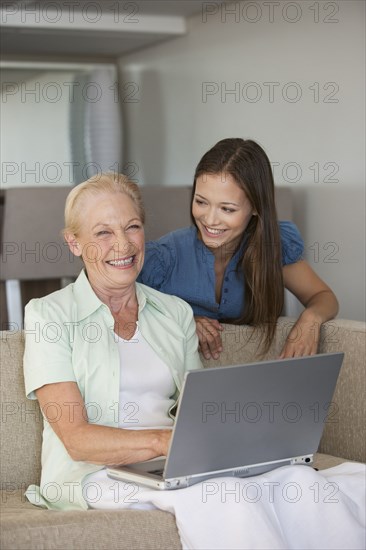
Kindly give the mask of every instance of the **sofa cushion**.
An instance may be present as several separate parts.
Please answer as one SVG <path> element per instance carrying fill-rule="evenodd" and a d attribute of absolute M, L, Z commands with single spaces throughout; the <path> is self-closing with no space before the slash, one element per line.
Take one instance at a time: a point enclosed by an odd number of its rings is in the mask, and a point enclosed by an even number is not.
<path fill-rule="evenodd" d="M 76 512 L 65 512 L 45 510 L 32 505 L 25 499 L 22 491 L 17 491 L 10 494 L 2 495 L 1 520 L 1 548 L 22 550 L 59 549 L 72 548 L 76 550 L 104 550 L 161 549 L 165 548 L 174 549 L 181 549 L 181 544 L 174 517 L 171 513 L 156 510 L 150 511 L 125 510 L 121 511 L 108 511 L 92 510 Z"/>

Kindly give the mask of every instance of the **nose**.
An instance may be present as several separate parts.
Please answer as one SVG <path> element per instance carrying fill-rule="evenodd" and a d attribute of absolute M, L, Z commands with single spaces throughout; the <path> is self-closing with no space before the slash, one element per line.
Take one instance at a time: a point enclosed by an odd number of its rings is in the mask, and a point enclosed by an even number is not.
<path fill-rule="evenodd" d="M 217 224 L 218 222 L 217 212 L 215 208 L 213 207 L 209 207 L 208 211 L 206 212 L 205 221 L 207 226 L 213 226 Z"/>
<path fill-rule="evenodd" d="M 120 231 L 116 237 L 113 247 L 114 253 L 116 259 L 125 257 L 131 255 L 135 254 L 135 247 L 133 243 L 129 241 L 127 236 L 124 231 Z"/>

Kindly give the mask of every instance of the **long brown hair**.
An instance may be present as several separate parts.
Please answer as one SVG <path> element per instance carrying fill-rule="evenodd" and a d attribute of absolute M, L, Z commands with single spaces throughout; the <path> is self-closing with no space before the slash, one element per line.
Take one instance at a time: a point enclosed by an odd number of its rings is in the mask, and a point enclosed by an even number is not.
<path fill-rule="evenodd" d="M 274 338 L 277 320 L 282 311 L 284 300 L 284 289 L 282 271 L 281 244 L 275 204 L 273 175 L 268 157 L 262 148 L 255 141 L 236 138 L 229 138 L 220 141 L 204 155 L 198 164 L 195 172 L 191 203 L 191 212 L 195 193 L 197 178 L 205 174 L 229 174 L 246 194 L 256 215 L 252 216 L 243 234 L 245 241 L 244 253 L 240 261 L 244 275 L 245 295 L 242 315 L 237 319 L 228 319 L 224 322 L 235 324 L 248 324 L 261 327 L 264 352 L 268 350 Z"/>

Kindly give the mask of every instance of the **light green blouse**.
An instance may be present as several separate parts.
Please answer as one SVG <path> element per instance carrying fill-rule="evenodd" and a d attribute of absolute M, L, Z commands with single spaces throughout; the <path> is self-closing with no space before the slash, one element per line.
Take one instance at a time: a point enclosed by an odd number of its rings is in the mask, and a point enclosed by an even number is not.
<path fill-rule="evenodd" d="M 117 340 L 114 330 L 114 319 L 108 307 L 100 301 L 90 286 L 86 275 L 83 270 L 74 284 L 43 298 L 32 300 L 25 308 L 25 328 L 26 340 L 24 360 L 24 371 L 26 392 L 28 399 L 36 399 L 35 390 L 46 384 L 69 381 L 77 382 L 84 400 L 86 413 L 90 423 L 118 428 L 118 417 L 120 374 L 120 363 Z M 139 307 L 138 318 L 140 332 L 159 357 L 168 365 L 177 389 L 174 398 L 177 399 L 186 371 L 202 368 L 198 353 L 198 342 L 193 314 L 189 305 L 179 298 L 163 294 L 142 284 L 136 283 L 136 290 Z M 42 455 L 42 470 L 40 487 L 31 484 L 26 493 L 27 498 L 34 504 L 49 508 L 66 510 L 88 509 L 82 493 L 82 481 L 85 476 L 102 468 L 103 466 L 72 460 L 61 441 L 52 428 L 52 421 L 44 420 Z M 48 403 L 48 416 L 56 421 L 61 411 L 57 403 Z M 71 403 L 67 407 L 71 421 L 75 404 Z"/>

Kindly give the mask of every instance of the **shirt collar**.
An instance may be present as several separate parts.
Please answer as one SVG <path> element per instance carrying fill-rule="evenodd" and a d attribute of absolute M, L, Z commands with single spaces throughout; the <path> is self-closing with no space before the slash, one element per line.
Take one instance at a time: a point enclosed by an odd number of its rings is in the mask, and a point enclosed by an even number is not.
<path fill-rule="evenodd" d="M 87 277 L 85 269 L 83 269 L 80 273 L 74 284 L 74 298 L 76 303 L 77 309 L 77 317 L 78 321 L 80 321 L 91 315 L 101 307 L 103 306 L 107 307 L 98 297 L 93 290 L 91 286 Z"/>
<path fill-rule="evenodd" d="M 110 313 L 108 306 L 101 301 L 95 293 L 90 284 L 85 269 L 83 269 L 74 284 L 74 297 L 77 307 L 77 320 L 80 321 L 88 317 L 102 307 L 107 309 Z M 139 307 L 139 313 L 142 311 L 147 303 L 164 314 L 167 312 L 154 300 L 146 291 L 143 286 L 136 282 L 136 294 Z"/>
<path fill-rule="evenodd" d="M 136 293 L 139 306 L 139 313 L 145 308 L 146 303 L 150 305 L 165 315 L 167 313 L 167 309 L 160 303 L 154 300 L 153 296 L 149 295 L 149 288 L 142 284 L 136 282 Z"/>

